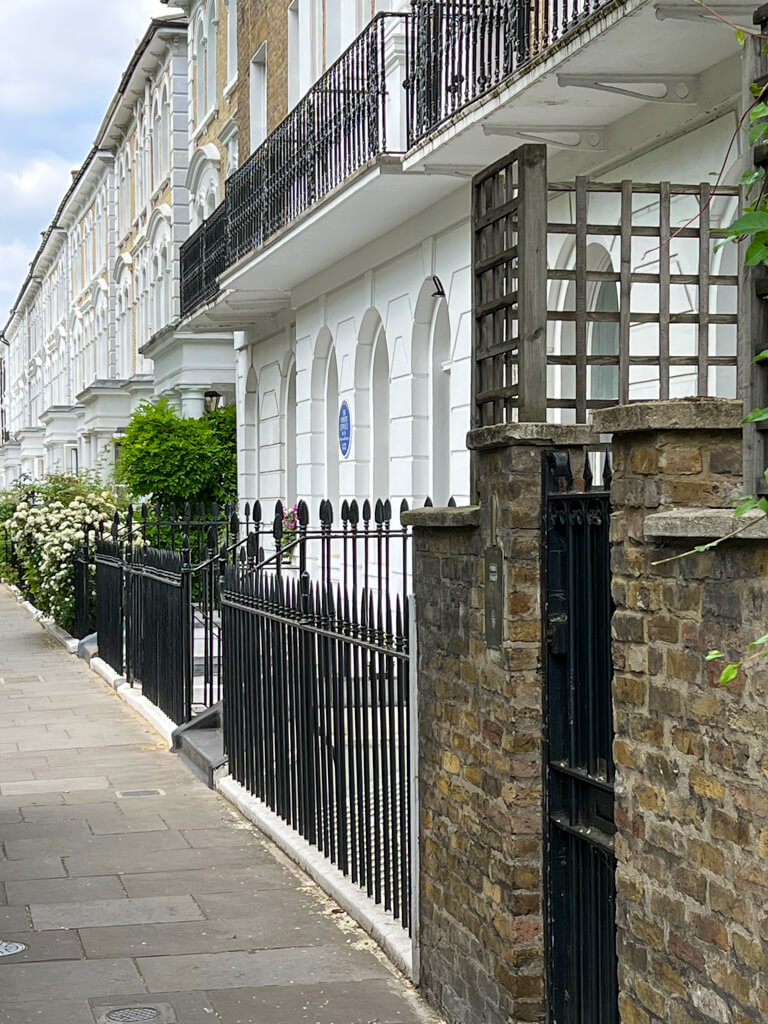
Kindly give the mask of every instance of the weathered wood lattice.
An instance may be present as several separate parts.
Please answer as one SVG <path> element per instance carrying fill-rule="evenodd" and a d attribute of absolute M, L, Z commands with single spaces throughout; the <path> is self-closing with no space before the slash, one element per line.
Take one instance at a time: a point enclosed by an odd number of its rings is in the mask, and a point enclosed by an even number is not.
<path fill-rule="evenodd" d="M 633 401 L 702 395 L 736 397 L 738 390 L 738 352 L 737 337 L 739 282 L 736 247 L 722 247 L 716 229 L 735 217 L 738 207 L 738 188 L 634 182 L 592 183 L 581 177 L 570 183 L 547 183 L 544 147 L 524 146 L 474 179 L 474 298 L 475 426 L 521 421 L 588 422 L 594 409 Z"/>

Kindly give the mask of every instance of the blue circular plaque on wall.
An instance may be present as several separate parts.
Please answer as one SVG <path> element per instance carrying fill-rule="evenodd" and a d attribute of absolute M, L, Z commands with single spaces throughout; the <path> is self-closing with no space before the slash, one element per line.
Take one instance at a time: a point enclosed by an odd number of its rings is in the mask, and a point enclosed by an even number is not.
<path fill-rule="evenodd" d="M 342 456 L 346 458 L 350 450 L 351 442 L 351 414 L 348 404 L 345 400 L 341 405 L 339 413 L 339 445 Z"/>

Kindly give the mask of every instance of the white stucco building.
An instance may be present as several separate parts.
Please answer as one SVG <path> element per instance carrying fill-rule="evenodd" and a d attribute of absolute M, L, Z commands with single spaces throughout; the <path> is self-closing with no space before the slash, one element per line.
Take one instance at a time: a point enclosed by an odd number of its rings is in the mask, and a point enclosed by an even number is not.
<path fill-rule="evenodd" d="M 80 464 L 93 464 L 99 446 L 145 394 L 170 394 L 186 415 L 200 415 L 208 389 L 238 403 L 240 498 L 252 500 L 389 497 L 394 501 L 470 499 L 470 458 L 465 439 L 472 422 L 473 336 L 484 310 L 472 178 L 525 143 L 546 146 L 546 280 L 547 416 L 560 421 L 588 418 L 591 409 L 614 401 L 703 393 L 747 397 L 736 319 L 740 279 L 735 247 L 715 251 L 715 232 L 736 214 L 735 186 L 750 155 L 737 125 L 747 101 L 752 50 L 706 10 L 658 0 L 575 6 L 564 23 L 562 9 L 537 4 L 530 23 L 509 18 L 503 5 L 489 4 L 481 17 L 459 5 L 409 4 L 306 0 L 254 13 L 243 0 L 183 0 L 186 22 L 154 23 L 153 36 L 174 35 L 152 70 L 138 65 L 130 73 L 142 87 L 110 110 L 89 163 L 48 234 L 8 324 L 8 465 L 67 449 L 65 422 L 75 422 Z M 505 386 L 485 397 L 514 418 L 526 384 L 510 342 L 518 312 L 511 245 L 499 271 L 512 281 L 492 328 Z M 98 267 L 82 264 L 77 241 L 98 232 L 100 196 L 112 255 Z M 55 313 L 37 309 L 46 288 L 56 297 Z M 150 140 L 171 134 L 167 152 Z M 738 19 L 742 8 L 727 2 L 722 9 Z M 709 200 L 711 185 L 729 186 Z"/>

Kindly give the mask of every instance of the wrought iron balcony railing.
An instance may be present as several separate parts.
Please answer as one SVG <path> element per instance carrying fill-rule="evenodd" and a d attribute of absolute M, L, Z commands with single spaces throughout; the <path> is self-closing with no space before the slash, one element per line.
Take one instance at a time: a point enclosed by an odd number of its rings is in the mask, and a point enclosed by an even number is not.
<path fill-rule="evenodd" d="M 561 40 L 581 27 L 589 16 L 612 5 L 609 0 L 412 0 L 409 29 L 408 110 L 408 148 L 414 146 L 455 113 L 498 86 Z"/>
<path fill-rule="evenodd" d="M 383 13 L 375 18 L 238 170 L 226 180 L 226 199 L 181 248 L 182 316 L 215 295 L 218 276 L 245 255 L 259 247 L 374 158 L 391 150 L 387 146 L 387 77 L 385 67 L 385 40 L 394 26 L 407 24 L 406 14 Z"/>
<path fill-rule="evenodd" d="M 226 198 L 181 247 L 181 312 L 183 316 L 197 306 L 214 298 L 218 290 L 218 278 L 226 267 L 226 231 L 227 203 Z"/>

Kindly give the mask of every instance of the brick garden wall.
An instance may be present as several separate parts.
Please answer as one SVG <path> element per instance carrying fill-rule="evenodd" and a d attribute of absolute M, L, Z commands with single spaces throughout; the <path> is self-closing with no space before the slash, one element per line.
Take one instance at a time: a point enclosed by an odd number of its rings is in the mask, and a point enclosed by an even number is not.
<path fill-rule="evenodd" d="M 419 659 L 421 981 L 424 993 L 454 1024 L 492 1024 L 544 1020 L 542 751 L 541 598 L 540 553 L 542 448 L 536 445 L 509 445 L 475 454 L 480 501 L 476 527 L 454 524 L 468 518 L 466 510 L 420 510 L 409 514 L 415 526 L 415 577 Z M 504 554 L 504 643 L 498 651 L 485 644 L 484 550 L 490 544 L 500 544 Z"/>
<path fill-rule="evenodd" d="M 617 861 L 620 1007 L 623 1024 L 741 1024 L 766 1018 L 768 1005 L 768 665 L 760 663 L 725 689 L 717 681 L 722 665 L 704 660 L 709 648 L 741 652 L 749 642 L 768 631 L 768 540 L 730 541 L 716 550 L 655 566 L 651 563 L 702 544 L 713 535 L 699 514 L 685 513 L 667 524 L 655 514 L 673 507 L 723 507 L 742 490 L 739 412 L 722 403 L 694 403 L 676 407 L 677 430 L 658 429 L 668 418 L 608 412 L 599 425 L 614 431 L 613 544 L 615 755 L 617 763 Z M 688 522 L 691 536 L 665 540 L 664 531 L 685 531 Z"/>

